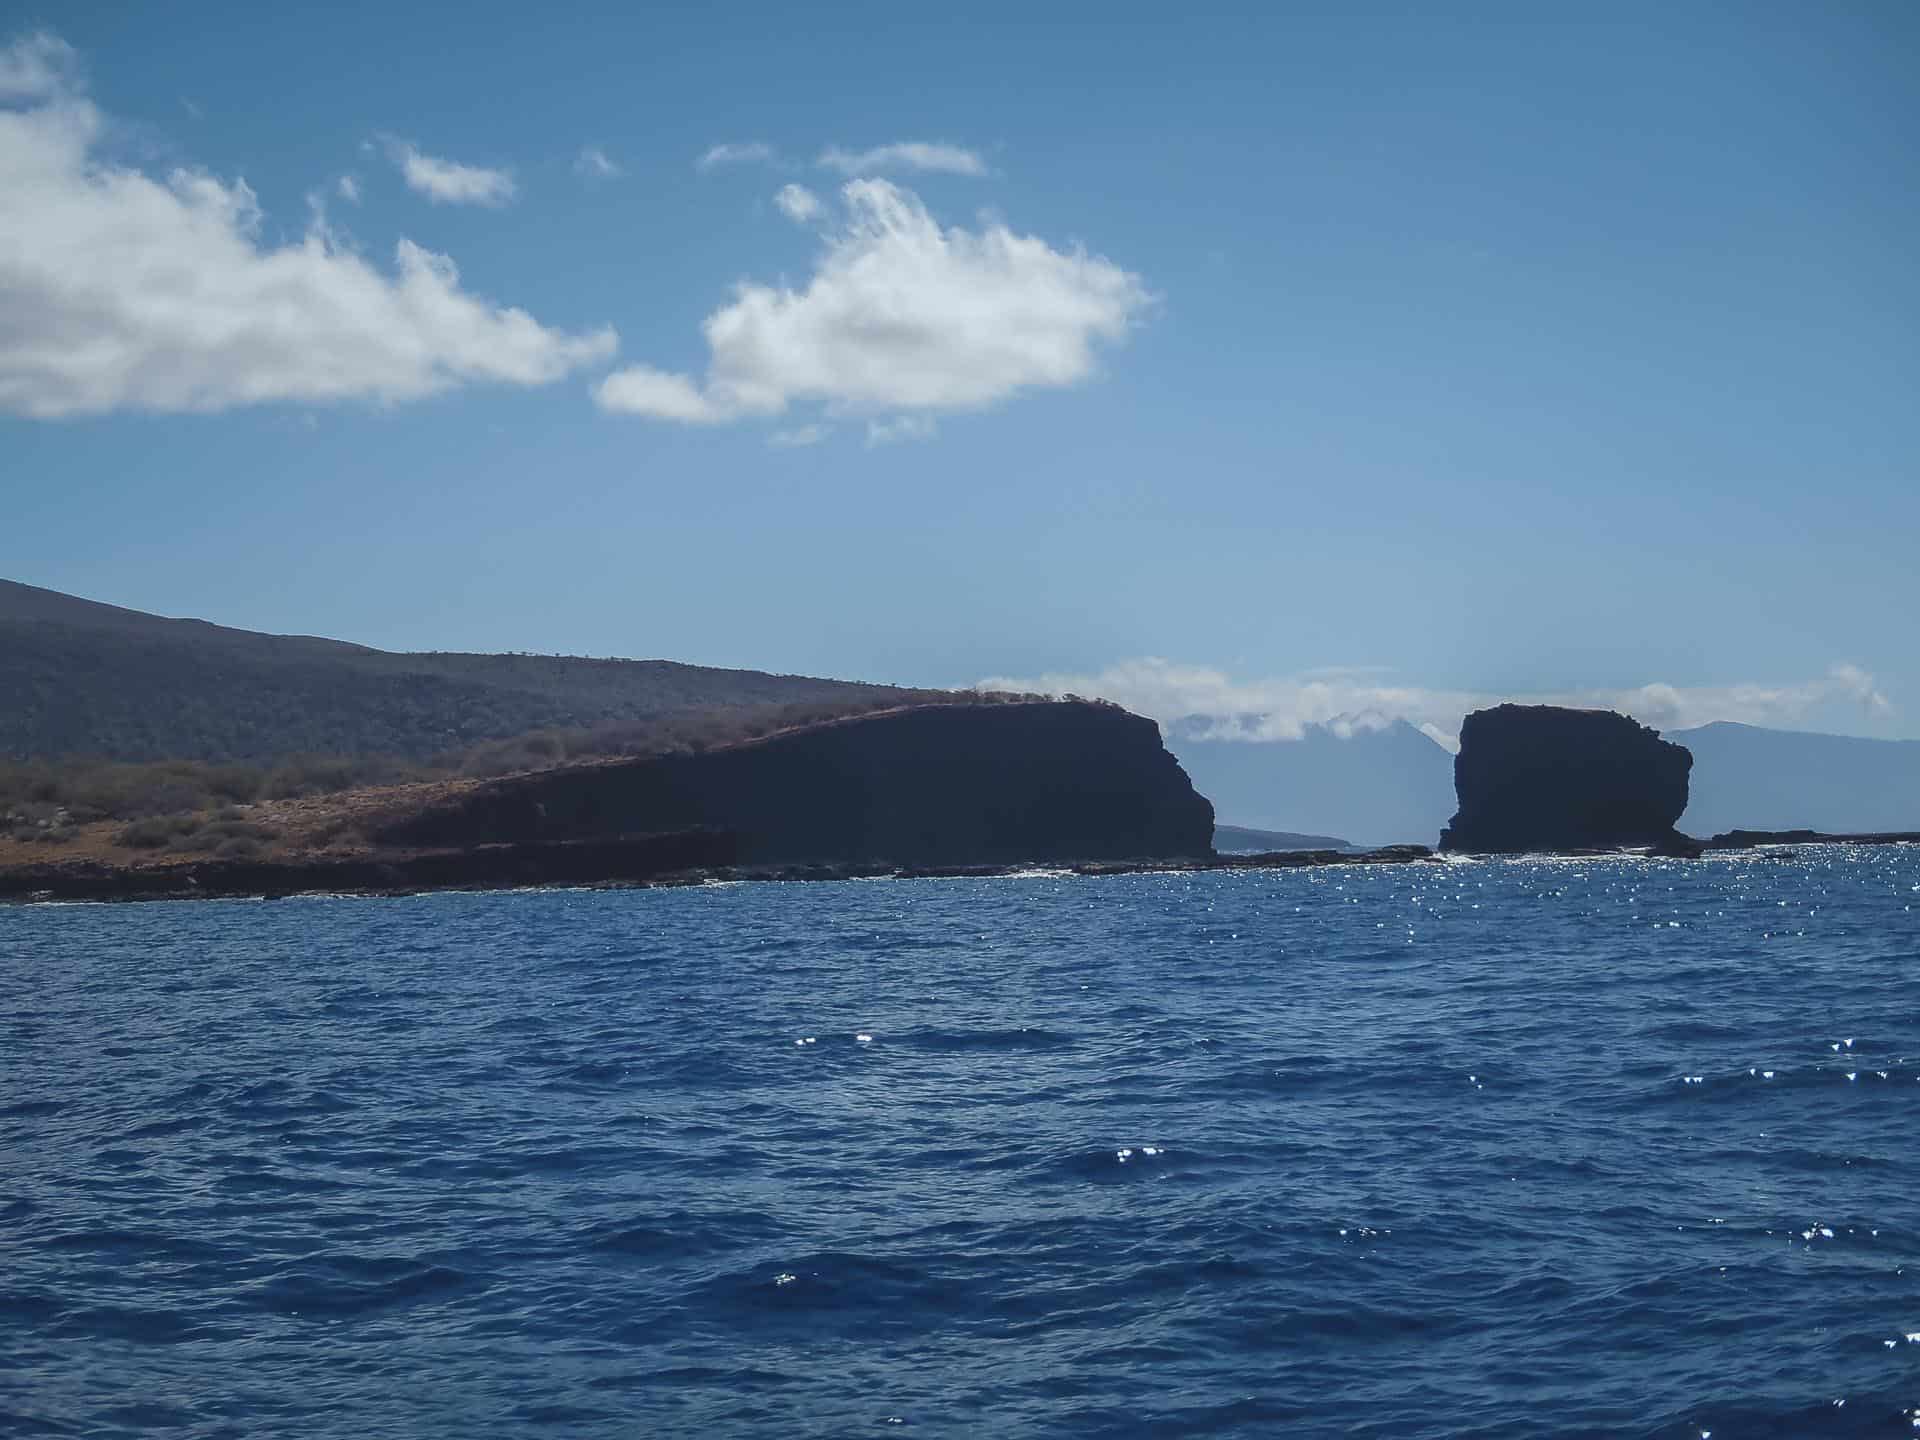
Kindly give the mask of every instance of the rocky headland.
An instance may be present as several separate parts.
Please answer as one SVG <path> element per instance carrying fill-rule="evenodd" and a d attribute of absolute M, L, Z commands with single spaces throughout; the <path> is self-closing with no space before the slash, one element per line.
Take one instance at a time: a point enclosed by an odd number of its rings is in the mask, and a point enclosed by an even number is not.
<path fill-rule="evenodd" d="M 1691 753 L 1623 714 L 1606 711 L 1506 704 L 1467 715 L 1454 768 L 1458 810 L 1439 839 L 1442 851 L 1514 853 L 1646 848 L 1662 854 L 1697 854 L 1700 846 L 1674 828 L 1687 803 Z"/>
<path fill-rule="evenodd" d="M 911 706 L 789 729 L 759 739 L 686 753 L 565 766 L 498 779 L 335 796 L 303 815 L 276 813 L 286 832 L 271 852 L 239 858 L 130 858 L 113 850 L 0 868 L 0 898 L 101 899 L 334 892 L 381 893 L 432 888 L 667 883 L 704 879 L 827 879 L 855 875 L 996 873 L 1036 864 L 1078 868 L 1083 873 L 1213 862 L 1213 811 L 1162 744 L 1154 723 L 1102 702 L 1033 702 L 970 706 Z"/>
<path fill-rule="evenodd" d="M 733 834 L 740 864 L 883 862 L 910 865 L 955 865 L 1211 856 L 1214 811 L 1166 749 L 1153 722 L 1111 705 L 1091 702 L 1035 702 L 982 707 L 912 707 L 858 716 L 700 753 L 605 763 L 503 778 L 380 826 L 372 837 L 383 845 L 413 848 L 574 842 L 650 832 L 708 829 Z"/>

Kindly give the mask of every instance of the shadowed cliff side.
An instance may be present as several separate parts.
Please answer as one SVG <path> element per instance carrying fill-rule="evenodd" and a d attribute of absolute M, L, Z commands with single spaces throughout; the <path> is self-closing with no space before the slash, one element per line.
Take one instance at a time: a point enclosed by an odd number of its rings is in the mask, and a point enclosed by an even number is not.
<path fill-rule="evenodd" d="M 504 779 L 386 826 L 374 838 L 389 845 L 459 847 L 496 843 L 545 843 L 704 827 L 737 835 L 740 863 L 883 860 L 919 864 L 985 864 L 1024 860 L 1094 860 L 1211 855 L 1213 811 L 1164 747 L 1154 722 L 1102 703 L 1046 702 L 975 708 L 907 708 L 832 722 L 708 752 L 575 768 Z"/>
<path fill-rule="evenodd" d="M 1674 828 L 1687 803 L 1692 756 L 1685 747 L 1660 739 L 1657 732 L 1615 712 L 1507 704 L 1467 715 L 1454 770 L 1459 809 L 1440 839 L 1441 850 L 1493 853 L 1647 846 L 1682 854 L 1698 848 Z"/>

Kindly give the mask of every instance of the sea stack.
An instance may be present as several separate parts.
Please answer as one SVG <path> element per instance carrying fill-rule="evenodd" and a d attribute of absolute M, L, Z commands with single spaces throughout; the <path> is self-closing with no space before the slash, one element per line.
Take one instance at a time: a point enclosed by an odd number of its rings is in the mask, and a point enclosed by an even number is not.
<path fill-rule="evenodd" d="M 1693 854 L 1699 846 L 1674 828 L 1687 805 L 1692 753 L 1625 715 L 1607 711 L 1507 704 L 1467 715 L 1454 768 L 1458 811 L 1440 837 L 1441 850 L 1493 853 L 1651 847 L 1662 853 Z"/>

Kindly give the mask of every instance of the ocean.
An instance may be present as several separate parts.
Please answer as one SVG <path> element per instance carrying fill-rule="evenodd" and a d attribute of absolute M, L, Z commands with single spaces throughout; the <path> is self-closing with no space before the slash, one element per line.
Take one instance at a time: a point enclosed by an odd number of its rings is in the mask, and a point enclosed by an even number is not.
<path fill-rule="evenodd" d="M 1087 878 L 1059 876 L 0 909 L 0 1433 L 95 1436 L 925 1436 L 1674 1437 L 1900 1436 L 1920 1425 L 1920 847 L 1825 847 L 1677 862 L 1606 858 Z"/>

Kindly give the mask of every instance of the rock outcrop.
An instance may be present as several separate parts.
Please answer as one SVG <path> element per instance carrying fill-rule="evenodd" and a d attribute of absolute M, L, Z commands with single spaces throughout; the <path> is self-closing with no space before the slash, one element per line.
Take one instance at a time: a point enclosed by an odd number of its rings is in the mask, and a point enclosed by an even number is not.
<path fill-rule="evenodd" d="M 435 847 L 572 842 L 636 833 L 712 829 L 737 836 L 739 864 L 885 861 L 906 864 L 990 864 L 1026 860 L 1092 860 L 1211 855 L 1213 811 L 1166 749 L 1153 722 L 1110 705 L 1081 702 L 1037 702 L 988 706 L 904 708 L 818 725 L 708 752 L 584 766 L 504 779 L 392 824 L 374 836 L 383 845 Z"/>
<path fill-rule="evenodd" d="M 1440 849 L 1486 853 L 1650 847 L 1665 853 L 1695 853 L 1698 846 L 1674 828 L 1687 804 L 1692 754 L 1627 716 L 1611 712 L 1507 704 L 1466 716 L 1454 773 L 1459 810 L 1441 836 Z"/>

